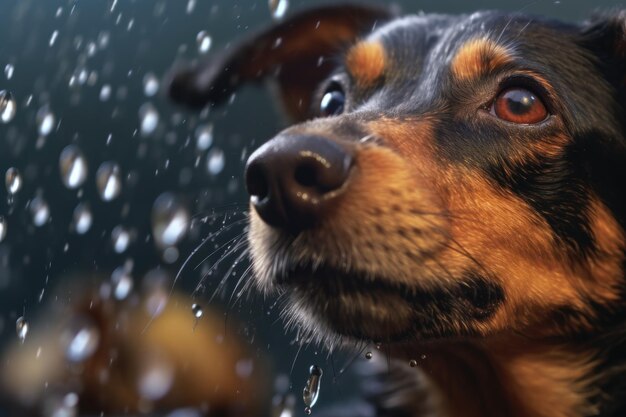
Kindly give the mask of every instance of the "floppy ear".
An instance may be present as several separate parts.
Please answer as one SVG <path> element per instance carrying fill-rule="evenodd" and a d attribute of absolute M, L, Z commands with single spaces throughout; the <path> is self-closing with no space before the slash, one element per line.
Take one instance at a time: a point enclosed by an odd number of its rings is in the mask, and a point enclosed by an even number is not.
<path fill-rule="evenodd" d="M 199 65 L 174 70 L 169 87 L 169 95 L 175 101 L 196 108 L 212 104 L 217 105 L 227 100 L 232 93 L 244 83 L 258 82 L 271 77 L 276 80 L 285 111 L 295 121 L 304 120 L 311 117 L 310 106 L 316 86 L 333 70 L 333 56 L 361 35 L 371 30 L 378 22 L 390 19 L 391 13 L 386 9 L 352 5 L 319 7 L 299 13 L 272 27 L 245 39 L 218 53 Z"/>
<path fill-rule="evenodd" d="M 586 25 L 583 31 L 584 46 L 590 50 L 599 58 L 598 61 L 606 78 L 618 91 L 618 98 L 622 106 L 626 105 L 626 10 L 618 10 L 613 13 L 601 15 L 594 18 Z"/>

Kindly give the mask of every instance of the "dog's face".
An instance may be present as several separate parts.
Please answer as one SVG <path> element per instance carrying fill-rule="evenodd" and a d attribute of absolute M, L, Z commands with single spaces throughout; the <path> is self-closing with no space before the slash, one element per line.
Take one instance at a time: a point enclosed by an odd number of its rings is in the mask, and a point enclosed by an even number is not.
<path fill-rule="evenodd" d="M 523 16 L 487 12 L 464 16 L 422 15 L 384 21 L 383 12 L 362 9 L 357 20 L 354 10 L 310 11 L 254 38 L 255 44 L 245 42 L 207 67 L 182 73 L 171 85 L 174 96 L 194 104 L 220 100 L 243 81 L 270 76 L 277 80 L 284 104 L 296 122 L 253 154 L 248 163 L 246 179 L 252 202 L 249 238 L 257 284 L 265 291 L 277 290 L 287 298 L 290 321 L 317 336 L 336 335 L 381 342 L 412 342 L 516 332 L 549 335 L 593 325 L 599 307 L 608 308 L 621 302 L 624 282 L 626 145 L 624 134 L 623 90 L 625 45 L 622 18 L 581 27 Z"/>

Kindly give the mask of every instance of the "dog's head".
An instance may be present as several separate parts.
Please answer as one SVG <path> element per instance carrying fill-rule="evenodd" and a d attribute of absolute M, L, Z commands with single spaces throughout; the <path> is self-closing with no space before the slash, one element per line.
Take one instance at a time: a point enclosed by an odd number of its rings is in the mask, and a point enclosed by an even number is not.
<path fill-rule="evenodd" d="M 373 341 L 407 341 L 484 336 L 505 332 L 553 335 L 571 330 L 590 329 L 601 311 L 611 311 L 623 299 L 626 209 L 623 187 L 626 179 L 625 100 L 626 65 L 625 14 L 576 26 L 527 16 L 485 12 L 462 16 L 426 15 L 393 18 L 383 10 L 350 6 L 317 9 L 299 14 L 233 47 L 202 65 L 181 71 L 173 77 L 170 92 L 176 100 L 197 106 L 220 103 L 244 82 L 267 80 L 274 82 L 287 114 L 296 122 L 257 150 L 248 160 L 246 181 L 252 204 L 249 236 L 257 284 L 263 289 L 285 292 L 293 322 L 318 335 L 338 335 Z"/>

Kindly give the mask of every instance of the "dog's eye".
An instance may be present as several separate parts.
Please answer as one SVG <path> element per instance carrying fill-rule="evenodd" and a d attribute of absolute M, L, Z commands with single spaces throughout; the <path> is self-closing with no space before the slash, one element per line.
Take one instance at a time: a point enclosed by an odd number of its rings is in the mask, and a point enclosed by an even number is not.
<path fill-rule="evenodd" d="M 322 117 L 337 115 L 343 113 L 346 99 L 345 94 L 341 86 L 337 83 L 332 83 L 326 90 L 322 97 L 320 104 L 320 113 Z"/>
<path fill-rule="evenodd" d="M 535 124 L 541 122 L 546 119 L 549 115 L 545 105 L 537 95 L 530 91 L 522 88 L 510 88 L 499 93 L 492 105 L 491 111 L 496 117 L 509 122 L 520 124 Z"/>

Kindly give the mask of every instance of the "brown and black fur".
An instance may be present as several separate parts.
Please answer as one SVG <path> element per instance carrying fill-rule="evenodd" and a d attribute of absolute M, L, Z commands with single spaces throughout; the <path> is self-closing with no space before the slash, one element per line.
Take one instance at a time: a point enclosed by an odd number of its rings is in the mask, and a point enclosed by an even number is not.
<path fill-rule="evenodd" d="M 332 347 L 350 340 L 381 342 L 396 361 L 384 384 L 371 393 L 379 416 L 626 416 L 626 192 L 626 12 L 616 12 L 576 25 L 526 15 L 479 12 L 468 16 L 425 15 L 397 18 L 384 10 L 355 6 L 319 8 L 296 15 L 199 66 L 177 70 L 169 91 L 174 100 L 198 107 L 219 104 L 243 83 L 265 80 L 275 83 L 293 124 L 260 151 L 267 153 L 284 138 L 320 136 L 350 151 L 355 161 L 348 182 L 334 196 L 333 205 L 304 226 L 278 217 L 268 222 L 251 209 L 249 238 L 258 287 L 289 295 L 288 321 Z M 498 119 L 489 110 L 499 92 L 510 87 L 526 88 L 540 97 L 549 115 L 541 123 L 519 125 Z M 346 92 L 345 109 L 341 114 L 319 118 L 320 98 L 335 83 Z M 407 366 L 411 359 L 417 360 L 417 368 Z"/>

